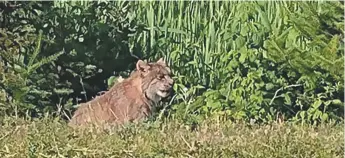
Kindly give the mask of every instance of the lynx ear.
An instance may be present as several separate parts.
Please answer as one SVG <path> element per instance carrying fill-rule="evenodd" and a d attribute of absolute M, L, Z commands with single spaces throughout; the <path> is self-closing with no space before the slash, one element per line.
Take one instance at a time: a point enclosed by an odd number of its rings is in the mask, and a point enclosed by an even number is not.
<path fill-rule="evenodd" d="M 141 60 L 139 60 L 136 64 L 136 68 L 138 71 L 145 72 L 149 69 L 150 66 L 145 62 Z"/>
<path fill-rule="evenodd" d="M 166 63 L 163 58 L 161 58 L 157 61 L 157 65 L 158 64 L 165 66 L 166 66 Z"/>

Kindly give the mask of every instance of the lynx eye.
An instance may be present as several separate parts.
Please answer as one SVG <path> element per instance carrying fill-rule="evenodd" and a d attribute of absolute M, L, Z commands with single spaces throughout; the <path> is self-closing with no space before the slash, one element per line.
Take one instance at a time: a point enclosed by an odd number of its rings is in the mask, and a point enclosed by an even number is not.
<path fill-rule="evenodd" d="M 159 75 L 156 77 L 160 80 L 164 78 L 164 75 Z"/>

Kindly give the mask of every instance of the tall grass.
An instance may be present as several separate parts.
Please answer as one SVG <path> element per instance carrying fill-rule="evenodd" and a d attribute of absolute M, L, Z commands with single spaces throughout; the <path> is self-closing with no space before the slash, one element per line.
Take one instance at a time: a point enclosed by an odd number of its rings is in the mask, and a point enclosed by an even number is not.
<path fill-rule="evenodd" d="M 157 56 L 164 56 L 173 68 L 177 83 L 175 88 L 179 95 L 175 98 L 188 104 L 194 102 L 196 96 L 207 89 L 215 89 L 225 93 L 226 100 L 232 100 L 236 106 L 246 109 L 252 107 L 259 108 L 249 104 L 270 106 L 274 92 L 268 96 L 260 90 L 266 83 L 262 76 L 268 76 L 269 67 L 274 63 L 283 65 L 280 69 L 275 68 L 274 72 L 278 83 L 272 83 L 277 89 L 289 85 L 291 81 L 279 81 L 277 74 L 281 71 L 290 71 L 290 65 L 293 70 L 308 76 L 292 82 L 301 82 L 306 78 L 305 86 L 310 89 L 315 88 L 315 76 L 311 78 L 313 71 L 308 72 L 308 66 L 317 65 L 315 61 L 307 61 L 315 57 L 301 57 L 305 51 L 308 55 L 321 56 L 320 49 L 328 45 L 327 32 L 322 30 L 320 20 L 330 6 L 339 4 L 321 1 L 315 2 L 292 2 L 268 1 L 264 2 L 214 1 L 150 1 L 146 2 L 133 2 L 131 11 L 136 19 L 147 25 L 148 32 L 144 32 L 134 43 L 141 45 L 149 58 L 157 58 Z M 334 63 L 323 68 L 330 70 L 337 69 Z M 342 29 L 343 24 L 338 23 L 336 27 Z M 339 58 L 336 62 L 341 63 L 344 58 Z M 324 42 L 315 42 L 315 37 Z M 309 106 L 313 103 L 307 103 L 302 106 Z M 246 97 L 250 101 L 242 101 Z M 320 35 L 320 29 L 324 35 Z M 330 47 L 337 47 L 336 44 Z M 292 112 L 294 116 L 297 112 Z"/>

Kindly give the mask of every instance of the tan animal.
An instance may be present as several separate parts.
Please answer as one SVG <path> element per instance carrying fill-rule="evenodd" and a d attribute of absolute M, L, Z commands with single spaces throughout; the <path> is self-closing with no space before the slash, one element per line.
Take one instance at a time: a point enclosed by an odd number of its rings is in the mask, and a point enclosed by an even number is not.
<path fill-rule="evenodd" d="M 130 77 L 114 85 L 110 90 L 86 103 L 82 103 L 76 111 L 69 124 L 70 126 L 83 125 L 90 123 L 95 124 L 101 124 L 105 123 L 112 124 L 119 124 L 141 120 L 145 118 L 151 114 L 154 106 L 163 98 L 169 97 L 174 82 L 171 76 L 171 71 L 170 69 L 162 58 L 154 63 L 147 63 L 141 60 L 138 61 L 136 65 L 136 70 L 130 76 Z"/>

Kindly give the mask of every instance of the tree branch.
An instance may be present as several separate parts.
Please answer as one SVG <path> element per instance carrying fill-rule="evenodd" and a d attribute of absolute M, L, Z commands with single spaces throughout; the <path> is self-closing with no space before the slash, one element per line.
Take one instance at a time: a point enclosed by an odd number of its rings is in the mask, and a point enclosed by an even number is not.
<path fill-rule="evenodd" d="M 295 85 L 290 85 L 283 87 L 282 87 L 276 91 L 274 96 L 271 100 L 269 104 L 270 105 L 272 105 L 273 102 L 276 98 L 279 92 L 287 88 L 298 87 L 303 85 L 301 84 L 293 84 Z"/>

